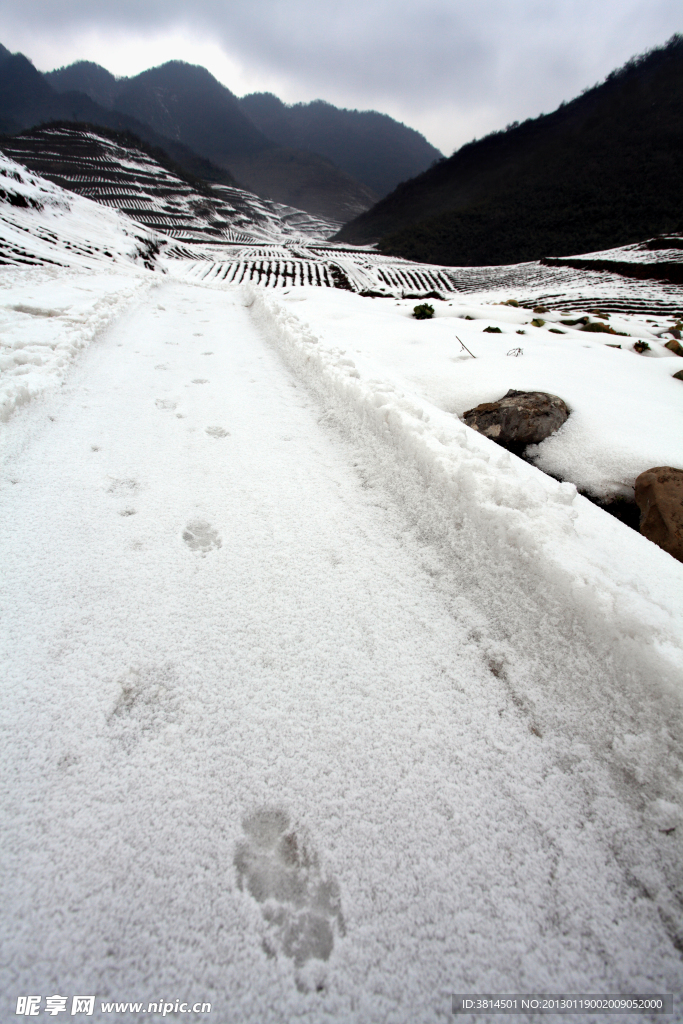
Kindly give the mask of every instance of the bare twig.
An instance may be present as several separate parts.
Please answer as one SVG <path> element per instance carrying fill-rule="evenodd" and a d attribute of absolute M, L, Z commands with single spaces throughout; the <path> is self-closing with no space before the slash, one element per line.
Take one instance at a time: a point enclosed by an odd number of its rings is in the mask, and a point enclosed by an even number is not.
<path fill-rule="evenodd" d="M 457 341 L 458 340 L 462 347 L 472 358 L 476 358 L 476 357 L 464 344 L 461 339 L 457 336 L 455 336 Z"/>

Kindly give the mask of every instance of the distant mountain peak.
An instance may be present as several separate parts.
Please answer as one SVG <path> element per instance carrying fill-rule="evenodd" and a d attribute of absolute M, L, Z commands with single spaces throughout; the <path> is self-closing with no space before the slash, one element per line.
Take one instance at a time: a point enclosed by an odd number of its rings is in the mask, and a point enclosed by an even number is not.
<path fill-rule="evenodd" d="M 161 134 L 185 142 L 202 155 L 224 162 L 234 153 L 255 152 L 273 145 L 243 112 L 235 96 L 206 69 L 200 66 L 175 60 L 147 70 L 125 81 L 117 93 L 115 108 L 145 122 Z"/>
<path fill-rule="evenodd" d="M 62 93 L 77 91 L 89 96 L 93 101 L 109 109 L 113 107 L 115 98 L 123 80 L 118 79 L 102 66 L 90 61 L 79 61 L 67 66 L 61 67 L 45 74 L 44 77 L 57 92 Z"/>
<path fill-rule="evenodd" d="M 414 177 L 443 155 L 419 133 L 387 115 L 373 111 L 362 111 L 339 108 L 321 98 L 310 102 L 287 105 L 271 93 L 252 93 L 239 100 L 242 108 L 264 135 L 283 146 L 315 152 L 325 157 L 380 196 L 386 195 L 401 181 Z"/>

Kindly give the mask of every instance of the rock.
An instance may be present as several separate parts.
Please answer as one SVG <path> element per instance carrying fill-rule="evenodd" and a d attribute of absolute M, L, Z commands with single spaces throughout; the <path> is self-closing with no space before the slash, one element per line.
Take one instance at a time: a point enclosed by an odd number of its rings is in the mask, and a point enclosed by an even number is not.
<path fill-rule="evenodd" d="M 680 370 L 672 375 L 674 379 L 677 379 L 683 381 L 683 370 Z"/>
<path fill-rule="evenodd" d="M 542 392 L 523 392 L 511 390 L 498 402 L 484 403 L 464 413 L 462 418 L 466 424 L 511 451 L 519 455 L 527 445 L 539 443 L 559 428 L 569 416 L 569 409 L 560 397 Z"/>
<path fill-rule="evenodd" d="M 635 481 L 635 499 L 641 511 L 639 532 L 680 561 L 683 561 L 683 470 L 665 466 L 651 469 L 640 474 Z"/>
<path fill-rule="evenodd" d="M 605 333 L 613 335 L 617 333 L 613 328 L 606 324 L 599 322 L 589 322 L 584 324 L 581 330 L 585 332 L 594 333 Z"/>
<path fill-rule="evenodd" d="M 678 356 L 683 356 L 683 346 L 681 346 L 677 340 L 673 339 L 665 343 L 665 347 L 672 352 Z"/>

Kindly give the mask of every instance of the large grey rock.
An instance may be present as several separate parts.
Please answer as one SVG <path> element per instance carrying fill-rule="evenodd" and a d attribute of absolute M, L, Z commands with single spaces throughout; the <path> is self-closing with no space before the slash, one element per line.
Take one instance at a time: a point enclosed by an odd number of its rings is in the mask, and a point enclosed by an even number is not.
<path fill-rule="evenodd" d="M 679 561 L 683 561 L 683 470 L 665 466 L 651 469 L 640 474 L 635 481 L 635 499 L 641 511 L 640 532 Z"/>
<path fill-rule="evenodd" d="M 563 400 L 555 395 L 539 392 L 523 392 L 510 390 L 501 400 L 482 404 L 464 413 L 463 418 L 465 423 L 513 452 L 521 452 L 527 445 L 539 443 L 559 428 L 569 416 L 569 409 Z"/>

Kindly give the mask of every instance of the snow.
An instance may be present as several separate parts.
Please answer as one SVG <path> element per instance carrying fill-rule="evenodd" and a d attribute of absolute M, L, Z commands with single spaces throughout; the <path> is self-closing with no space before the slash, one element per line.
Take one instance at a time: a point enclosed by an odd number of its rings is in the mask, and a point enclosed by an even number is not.
<path fill-rule="evenodd" d="M 540 469 L 596 497 L 632 496 L 635 476 L 653 466 L 672 465 L 682 469 L 680 437 L 683 426 L 683 388 L 673 375 L 683 364 L 675 355 L 656 336 L 673 322 L 662 319 L 658 328 L 634 316 L 612 316 L 605 322 L 594 316 L 589 319 L 607 324 L 628 337 L 590 333 L 562 325 L 561 319 L 578 319 L 576 311 L 566 316 L 553 312 L 538 314 L 511 306 L 431 300 L 436 317 L 422 322 L 413 319 L 414 300 L 366 299 L 346 292 L 296 288 L 282 300 L 283 306 L 307 321 L 328 352 L 343 345 L 363 378 L 377 379 L 409 393 L 435 416 L 442 412 L 458 417 L 480 403 L 498 400 L 510 389 L 548 392 L 561 396 L 572 412 L 566 424 L 531 453 Z M 646 340 L 651 350 L 641 356 L 632 349 L 637 339 Z M 529 326 L 538 316 L 546 321 L 546 328 Z M 499 328 L 501 335 L 484 333 L 488 327 Z M 519 357 L 509 354 L 521 348 Z"/>
<path fill-rule="evenodd" d="M 263 198 L 236 187 L 217 185 L 199 192 L 147 154 L 132 147 L 125 147 L 95 132 L 72 127 L 48 126 L 3 141 L 3 149 L 15 159 L 50 171 L 71 189 L 105 206 L 117 208 L 136 222 L 160 231 L 169 238 L 205 245 L 218 242 L 268 242 L 324 240 L 336 232 L 342 225 Z"/>
<path fill-rule="evenodd" d="M 679 465 L 682 385 L 670 377 L 680 364 L 661 344 L 672 317 L 610 316 L 618 337 L 551 326 L 568 316 L 548 312 L 544 328 L 531 328 L 532 311 L 498 304 L 490 292 L 433 301 L 435 320 L 415 322 L 410 301 L 312 287 L 264 288 L 151 272 L 126 247 L 130 221 L 80 198 L 73 207 L 11 208 L 16 228 L 66 266 L 7 267 L 0 302 L 4 381 L 0 633 L 4 856 L 0 893 L 3 909 L 2 1018 L 14 1017 L 18 996 L 94 994 L 94 1020 L 155 1020 L 149 1001 L 211 1002 L 212 1011 L 177 1016 L 187 1020 L 397 1022 L 449 1020 L 451 992 L 683 992 L 680 913 L 683 705 L 682 565 L 576 493 L 577 485 L 598 494 L 627 493 L 642 463 Z M 557 392 L 572 408 L 565 428 L 538 448 L 537 463 L 562 481 L 509 454 L 461 423 L 462 412 L 513 387 Z M 104 1011 L 106 1001 L 141 1001 L 140 1011 Z M 63 241 L 79 234 L 94 252 L 71 254 Z M 639 337 L 652 347 L 643 357 L 630 348 Z M 49 215 L 55 238 L 37 238 Z"/>
<path fill-rule="evenodd" d="M 105 329 L 130 303 L 141 298 L 151 287 L 151 281 L 142 275 L 82 271 L 74 274 L 55 268 L 6 271 L 0 281 L 0 421 L 7 420 L 16 408 L 63 382 L 74 357 Z"/>
<path fill-rule="evenodd" d="M 73 195 L 30 172 L 0 153 L 0 188 L 9 199 L 0 202 L 0 253 L 6 267 L 0 280 L 0 422 L 7 419 L 16 408 L 62 382 L 72 359 L 130 304 L 152 286 L 153 276 L 144 269 L 144 256 L 157 237 L 117 213 L 81 197 Z"/>

